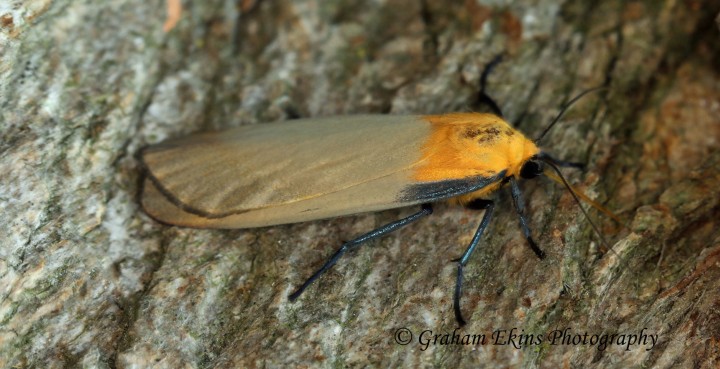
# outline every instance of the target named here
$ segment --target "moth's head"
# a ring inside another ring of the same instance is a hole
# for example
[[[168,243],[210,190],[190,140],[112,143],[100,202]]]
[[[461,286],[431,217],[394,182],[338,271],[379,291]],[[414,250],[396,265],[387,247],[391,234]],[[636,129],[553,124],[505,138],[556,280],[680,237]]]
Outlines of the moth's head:
[[[583,170],[586,166],[582,163],[555,159],[550,155],[543,151],[539,151],[538,153],[529,157],[521,166],[519,172],[519,177],[526,179],[532,179],[542,175],[547,175],[550,167],[568,167]]]
[[[534,155],[524,162],[520,170],[519,174],[521,178],[526,179],[532,179],[542,175],[545,169],[544,163],[539,159],[537,155]]]

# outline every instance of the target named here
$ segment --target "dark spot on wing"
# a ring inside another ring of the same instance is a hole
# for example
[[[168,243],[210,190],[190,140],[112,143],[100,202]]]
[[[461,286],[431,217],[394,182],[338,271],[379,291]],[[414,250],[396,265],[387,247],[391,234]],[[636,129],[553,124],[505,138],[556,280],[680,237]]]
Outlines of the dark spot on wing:
[[[478,139],[478,143],[483,144],[484,144],[495,141],[498,137],[500,133],[500,132],[497,128],[493,127],[486,129],[485,130],[484,134],[479,137]]]
[[[473,139],[479,137],[477,142],[485,142],[493,140],[500,134],[500,130],[496,127],[488,127],[480,129],[474,128],[470,128],[466,129],[463,133],[463,138]]]
[[[466,129],[463,133],[463,137],[469,139],[475,139],[480,144],[484,145],[497,140],[501,132],[497,127],[488,127],[484,128],[470,128]]]
[[[477,129],[467,128],[463,134],[464,139],[465,138],[472,139],[476,137],[481,134],[481,130]]]

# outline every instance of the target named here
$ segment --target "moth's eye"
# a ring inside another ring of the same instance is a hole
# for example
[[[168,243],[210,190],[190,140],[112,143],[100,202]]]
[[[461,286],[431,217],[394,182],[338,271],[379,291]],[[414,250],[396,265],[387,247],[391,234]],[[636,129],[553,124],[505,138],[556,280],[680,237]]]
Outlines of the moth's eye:
[[[520,176],[525,179],[531,179],[536,177],[542,174],[543,170],[543,163],[538,161],[533,160],[529,160],[524,163],[520,171]]]

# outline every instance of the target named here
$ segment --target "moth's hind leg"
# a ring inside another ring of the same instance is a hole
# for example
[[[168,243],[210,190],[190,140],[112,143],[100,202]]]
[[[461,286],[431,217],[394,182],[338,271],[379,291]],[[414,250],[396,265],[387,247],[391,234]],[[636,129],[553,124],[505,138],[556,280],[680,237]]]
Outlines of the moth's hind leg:
[[[307,287],[311,284],[335,264],[345,252],[366,242],[392,232],[405,226],[423,217],[431,214],[433,210],[431,204],[423,204],[420,211],[407,217],[387,224],[381,227],[360,236],[350,241],[344,243],[327,262],[300,286],[296,291],[289,295],[289,299],[292,301],[298,298]]]

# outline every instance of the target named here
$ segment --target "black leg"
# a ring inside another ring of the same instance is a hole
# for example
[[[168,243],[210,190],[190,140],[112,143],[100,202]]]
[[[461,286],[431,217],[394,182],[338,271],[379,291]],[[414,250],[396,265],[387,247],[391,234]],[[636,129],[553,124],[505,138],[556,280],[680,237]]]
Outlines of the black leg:
[[[494,209],[494,202],[490,200],[476,200],[467,205],[471,208],[479,210],[481,209],[485,209],[485,213],[478,228],[475,233],[471,242],[461,257],[456,260],[458,263],[458,268],[455,292],[453,301],[455,317],[460,326],[464,326],[466,323],[462,316],[460,306],[460,301],[463,277],[463,268],[467,263],[471,255],[476,248],[484,231],[488,225]]]
[[[343,254],[350,249],[366,242],[394,231],[419,219],[432,213],[432,206],[429,204],[423,204],[422,209],[418,212],[405,218],[392,222],[379,228],[358,237],[350,241],[344,243],[328,261],[300,286],[296,291],[289,295],[289,299],[292,301],[298,298],[303,291],[319,277],[336,263]]]
[[[526,219],[524,215],[524,203],[520,189],[514,177],[510,177],[509,181],[511,186],[511,192],[515,207],[520,220],[520,224],[524,234],[533,252],[542,260],[545,256],[544,252],[540,249],[532,238],[532,235]]]

